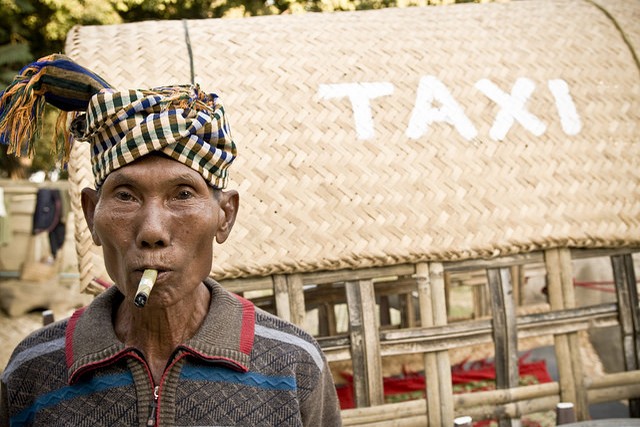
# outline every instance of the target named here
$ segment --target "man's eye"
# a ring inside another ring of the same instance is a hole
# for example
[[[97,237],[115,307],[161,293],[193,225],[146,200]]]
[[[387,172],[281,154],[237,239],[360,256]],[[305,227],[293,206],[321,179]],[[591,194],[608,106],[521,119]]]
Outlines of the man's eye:
[[[180,200],[185,200],[190,198],[193,197],[193,193],[190,191],[186,190],[183,190],[179,191],[176,198]]]
[[[118,200],[125,201],[131,201],[133,200],[133,196],[129,193],[124,191],[120,191],[115,194],[115,195]]]

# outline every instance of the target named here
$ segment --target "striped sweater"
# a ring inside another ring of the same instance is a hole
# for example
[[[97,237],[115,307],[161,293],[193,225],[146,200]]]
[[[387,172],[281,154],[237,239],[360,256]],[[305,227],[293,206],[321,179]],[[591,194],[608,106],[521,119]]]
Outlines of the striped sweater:
[[[334,385],[325,358],[314,339],[297,327],[257,308],[248,301],[225,290],[217,282],[206,280],[213,295],[209,313],[197,334],[176,349],[159,384],[154,384],[142,353],[118,341],[113,328],[112,314],[123,297],[115,287],[110,288],[84,309],[79,310],[68,319],[54,323],[31,334],[15,350],[2,376],[0,425],[87,426],[340,426],[340,414]]]

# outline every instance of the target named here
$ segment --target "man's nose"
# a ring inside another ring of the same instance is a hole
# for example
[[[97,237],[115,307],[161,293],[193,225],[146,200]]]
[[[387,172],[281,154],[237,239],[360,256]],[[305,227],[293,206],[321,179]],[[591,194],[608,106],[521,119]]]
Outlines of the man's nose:
[[[144,204],[140,214],[138,232],[136,242],[139,248],[161,248],[169,245],[170,241],[170,230],[168,218],[169,213],[164,205],[158,201],[149,201]]]

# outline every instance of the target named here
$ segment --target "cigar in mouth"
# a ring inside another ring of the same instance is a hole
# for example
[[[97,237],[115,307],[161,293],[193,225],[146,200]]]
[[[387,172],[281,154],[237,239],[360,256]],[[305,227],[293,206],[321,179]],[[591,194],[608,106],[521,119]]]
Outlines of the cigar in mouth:
[[[143,274],[139,283],[136,295],[134,301],[135,305],[140,308],[144,307],[146,303],[150,293],[155,283],[157,277],[158,271],[154,269],[146,269]]]

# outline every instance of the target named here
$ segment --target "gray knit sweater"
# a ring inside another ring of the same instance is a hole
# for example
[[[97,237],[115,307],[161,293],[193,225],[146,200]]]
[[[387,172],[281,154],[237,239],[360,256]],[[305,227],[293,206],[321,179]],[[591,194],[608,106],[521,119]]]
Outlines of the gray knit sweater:
[[[340,414],[335,389],[325,358],[314,339],[297,327],[254,307],[249,301],[228,292],[215,282],[206,280],[213,296],[209,313],[197,334],[177,348],[159,384],[154,385],[147,365],[141,353],[118,341],[113,328],[112,315],[123,297],[114,286],[98,297],[85,309],[79,310],[69,319],[54,323],[30,335],[15,350],[3,374],[0,411],[0,425],[99,426],[340,426]]]

